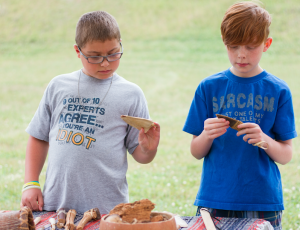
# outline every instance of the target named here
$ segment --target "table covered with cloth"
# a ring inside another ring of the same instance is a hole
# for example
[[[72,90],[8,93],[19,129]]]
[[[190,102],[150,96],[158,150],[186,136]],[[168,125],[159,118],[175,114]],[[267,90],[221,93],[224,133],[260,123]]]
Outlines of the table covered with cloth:
[[[244,230],[269,230],[273,229],[269,222],[261,219],[241,218],[218,218],[213,220],[217,227],[223,230],[229,230],[233,229]],[[182,219],[188,224],[188,228],[182,228],[179,230],[206,230],[205,226],[201,216],[181,216]],[[55,218],[57,223],[57,214],[54,212],[33,212],[34,218],[41,217],[41,222],[37,224],[36,229],[43,227],[45,227],[45,230],[51,230],[51,227],[49,221],[50,218]],[[96,221],[92,221],[88,223],[84,228],[84,230],[99,230],[100,220]],[[83,214],[77,212],[74,222],[77,225],[83,217]],[[104,216],[106,215],[102,215],[102,217]]]

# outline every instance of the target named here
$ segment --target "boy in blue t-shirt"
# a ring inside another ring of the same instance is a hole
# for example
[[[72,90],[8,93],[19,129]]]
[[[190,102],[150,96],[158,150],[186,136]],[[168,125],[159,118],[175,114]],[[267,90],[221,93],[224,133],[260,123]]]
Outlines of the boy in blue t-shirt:
[[[226,47],[231,67],[204,79],[198,86],[183,130],[193,135],[193,139],[191,143],[191,153],[195,158],[204,160],[200,187],[194,205],[198,206],[197,216],[201,207],[207,208],[213,216],[218,217],[259,218],[268,220],[277,229],[281,229],[281,218],[284,207],[280,172],[275,162],[282,164],[288,163],[292,157],[292,139],[297,136],[293,111],[291,92],[285,82],[262,69],[259,64],[262,53],[267,51],[272,42],[272,38],[268,37],[271,18],[268,12],[253,2],[242,2],[233,5],[228,9],[222,21],[221,28],[222,39]],[[243,130],[237,132],[229,127],[229,122],[222,118],[216,118],[216,114],[221,114],[244,122],[237,127]],[[258,142],[260,146],[253,146]]]

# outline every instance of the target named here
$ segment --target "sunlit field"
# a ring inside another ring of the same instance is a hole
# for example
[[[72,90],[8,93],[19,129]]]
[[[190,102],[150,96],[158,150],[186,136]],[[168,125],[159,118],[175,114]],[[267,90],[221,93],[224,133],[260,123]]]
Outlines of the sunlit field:
[[[0,89],[0,210],[19,210],[24,174],[25,152],[28,135],[25,130],[36,110],[43,93],[50,80],[58,74],[67,73],[80,69],[82,66],[73,49],[75,28],[78,19],[85,11],[104,10],[115,16],[121,29],[124,52],[118,72],[121,76],[137,84],[142,88],[147,99],[151,118],[161,125],[161,139],[157,156],[151,164],[143,165],[136,163],[129,154],[129,167],[127,176],[129,187],[130,203],[146,197],[156,204],[155,210],[172,212],[184,216],[195,216],[196,208],[193,204],[199,185],[203,160],[194,159],[188,150],[192,136],[181,131],[196,88],[203,78],[230,67],[226,52],[220,36],[220,25],[223,15],[228,7],[235,2],[227,0],[211,1],[188,0],[158,1],[119,0],[85,1],[76,0],[28,1],[0,1],[0,66],[1,70]],[[262,57],[261,66],[265,69],[287,82],[292,92],[298,134],[300,125],[300,77],[299,73],[300,53],[300,34],[298,30],[300,21],[300,5],[298,0],[283,1],[279,0],[264,1],[266,8],[272,15],[271,35],[274,41],[271,47]],[[294,152],[292,161],[286,165],[279,165],[283,182],[285,209],[283,217],[283,229],[300,229],[300,144],[297,137],[293,142]],[[45,165],[39,180],[43,186],[47,164]]]

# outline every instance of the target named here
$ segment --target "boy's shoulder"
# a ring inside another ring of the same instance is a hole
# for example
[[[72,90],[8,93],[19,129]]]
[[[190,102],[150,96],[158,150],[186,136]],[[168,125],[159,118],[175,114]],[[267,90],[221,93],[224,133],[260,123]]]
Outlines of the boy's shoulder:
[[[62,87],[73,82],[73,83],[78,81],[78,77],[79,73],[80,70],[79,70],[69,73],[62,74],[58,75],[51,79],[48,85],[48,88],[55,87]]]
[[[134,83],[115,73],[114,76],[114,78],[113,85],[120,90],[130,94],[134,94],[139,93],[143,94],[143,91],[140,86],[135,83]]]
[[[207,77],[202,80],[203,82],[207,82],[216,80],[220,80],[222,78],[226,78],[226,71],[228,71],[228,69],[226,70],[224,70],[213,74]]]
[[[140,88],[137,84],[130,81],[121,76],[116,73],[114,73],[115,83],[117,84],[126,85],[136,88]]]
[[[273,74],[266,71],[267,74],[266,79],[267,80],[271,82],[269,83],[273,83],[276,86],[281,87],[283,89],[288,89],[289,91],[289,87],[287,83],[282,79],[274,75]]]
[[[228,70],[224,70],[219,72],[218,72],[202,79],[199,85],[199,87],[203,87],[216,86],[216,81],[218,84],[220,83],[225,80],[225,81],[229,79],[226,76],[226,71]]]
[[[292,98],[292,94],[290,89],[287,83],[282,79],[272,74],[267,72],[267,77],[263,80],[266,81],[265,84],[268,88],[272,89],[273,92],[277,92],[277,95],[285,101],[286,101]]]
[[[73,80],[77,79],[77,77],[80,73],[81,70],[78,70],[68,73],[61,74],[54,77],[50,82],[57,82],[62,81]]]

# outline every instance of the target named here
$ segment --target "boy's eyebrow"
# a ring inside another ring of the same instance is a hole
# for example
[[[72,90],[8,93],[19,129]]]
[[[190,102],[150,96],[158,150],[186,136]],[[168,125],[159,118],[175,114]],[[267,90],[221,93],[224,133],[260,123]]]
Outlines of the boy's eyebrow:
[[[96,53],[99,54],[97,53],[101,54],[101,52],[97,51],[87,51],[85,52],[90,54],[92,53]],[[120,47],[116,47],[107,52],[108,53],[113,51],[119,48]]]

